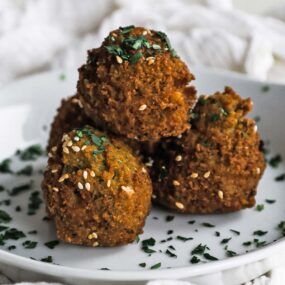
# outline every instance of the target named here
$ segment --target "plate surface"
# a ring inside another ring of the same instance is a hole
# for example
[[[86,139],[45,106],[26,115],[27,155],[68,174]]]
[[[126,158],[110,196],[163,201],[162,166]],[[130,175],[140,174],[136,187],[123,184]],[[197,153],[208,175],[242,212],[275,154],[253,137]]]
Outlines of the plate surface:
[[[0,249],[0,262],[56,276],[67,276],[87,279],[116,280],[144,280],[154,278],[184,278],[237,266],[264,258],[283,245],[282,233],[278,225],[285,217],[284,203],[285,199],[285,181],[275,181],[276,177],[285,173],[285,164],[281,161],[275,169],[269,165],[258,187],[257,204],[265,206],[261,212],[255,208],[224,215],[181,215],[170,213],[165,210],[154,207],[147,221],[144,232],[140,237],[140,242],[118,248],[88,248],[60,243],[53,249],[48,248],[45,243],[56,239],[53,222],[42,220],[45,215],[44,203],[41,204],[35,215],[27,215],[31,194],[36,191],[40,191],[41,173],[46,163],[46,157],[42,157],[36,161],[21,161],[13,155],[16,149],[21,149],[36,143],[46,145],[50,124],[61,99],[74,93],[77,73],[71,72],[54,72],[37,75],[17,82],[0,90],[0,113],[1,145],[0,159],[12,158],[11,170],[16,171],[31,163],[34,168],[32,176],[0,174],[0,184],[6,189],[0,193],[1,209],[5,211],[13,218],[8,224],[1,224],[24,232],[26,237],[15,240],[8,240]],[[285,130],[284,126],[285,94],[285,87],[280,85],[267,85],[263,83],[251,81],[235,75],[229,76],[200,69],[192,69],[197,79],[195,84],[200,94],[209,94],[222,89],[227,85],[234,87],[243,97],[251,97],[254,102],[254,111],[251,116],[260,118],[258,128],[269,150],[268,159],[278,154],[285,157]],[[191,251],[200,243],[208,247],[207,253],[219,259],[219,261],[210,261],[198,255],[203,262],[194,265],[190,263]],[[151,248],[157,252],[150,255],[141,250],[141,241],[153,237],[157,243]],[[13,187],[29,183],[34,180],[32,188],[12,197],[8,194]],[[37,241],[37,246],[33,249],[26,249],[23,243],[28,240]],[[51,256],[55,265],[36,261]],[[154,270],[149,268],[161,262],[161,268]],[[194,239],[186,241],[176,238],[178,236]],[[251,241],[251,246],[244,246],[243,242]],[[164,253],[167,249],[178,257]],[[21,211],[15,211],[16,206],[21,206]],[[38,234],[27,234],[36,229]],[[17,247],[13,250],[7,250],[12,245]],[[268,203],[265,199],[274,200],[274,203]],[[138,265],[145,262],[145,269]],[[264,231],[259,233],[254,235],[254,231]],[[230,239],[222,244],[222,239]],[[232,258],[227,255],[238,254]],[[170,238],[167,242],[160,242]],[[208,224],[215,225],[210,228]],[[111,271],[103,270],[107,268]]]

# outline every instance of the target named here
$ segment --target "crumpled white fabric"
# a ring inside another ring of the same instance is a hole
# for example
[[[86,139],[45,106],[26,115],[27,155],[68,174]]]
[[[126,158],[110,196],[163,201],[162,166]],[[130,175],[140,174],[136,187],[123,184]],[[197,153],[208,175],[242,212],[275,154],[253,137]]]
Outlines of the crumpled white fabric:
[[[53,68],[76,68],[82,64],[86,57],[86,49],[98,46],[110,30],[122,25],[134,24],[163,30],[169,34],[174,46],[182,57],[190,64],[202,65],[236,71],[245,73],[252,77],[263,80],[268,79],[285,82],[283,74],[285,67],[285,7],[273,9],[264,16],[253,15],[234,9],[231,0],[196,0],[201,4],[191,4],[186,0],[177,0],[173,1],[165,0],[82,0],[0,0],[0,86],[15,78],[35,71]]]

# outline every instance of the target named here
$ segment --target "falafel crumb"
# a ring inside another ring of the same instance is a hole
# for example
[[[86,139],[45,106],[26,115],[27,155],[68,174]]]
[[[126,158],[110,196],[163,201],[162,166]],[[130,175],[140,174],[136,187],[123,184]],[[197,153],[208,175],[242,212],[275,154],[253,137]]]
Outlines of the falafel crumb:
[[[190,177],[194,179],[195,179],[199,176],[198,173],[194,172],[193,172]]]
[[[146,60],[148,64],[148,65],[152,65],[155,61],[154,57],[150,57],[146,58]]]
[[[82,183],[80,182],[78,182],[77,185],[80,190],[83,190],[84,187]]]
[[[177,203],[176,201],[175,206],[180,209],[184,209],[184,205],[182,203],[178,202]]]
[[[91,186],[90,183],[86,182],[88,183],[85,183],[85,187],[87,191],[90,191],[91,190]]]
[[[218,193],[219,198],[222,200],[223,200],[224,196],[224,195],[223,191],[219,190]]]
[[[79,152],[80,151],[80,147],[76,146],[72,146],[72,150],[75,152]]]
[[[180,182],[176,180],[173,180],[173,185],[176,186],[180,186]]]
[[[148,105],[144,104],[139,107],[139,111],[143,111],[148,107],[146,106]]]
[[[181,155],[177,155],[175,158],[175,162],[176,161],[178,162],[182,160],[182,156]]]
[[[208,171],[204,173],[204,178],[207,178],[205,179],[209,178],[209,177],[211,173],[211,171]]]
[[[58,180],[59,183],[60,181],[60,183],[65,181],[65,180],[69,178],[69,174],[65,173],[67,174],[62,175]]]
[[[134,191],[132,187],[128,186],[121,186],[121,189],[128,194],[130,194],[130,195],[134,193]]]
[[[95,173],[92,169],[90,172],[90,176],[93,177],[95,177],[96,174]]]

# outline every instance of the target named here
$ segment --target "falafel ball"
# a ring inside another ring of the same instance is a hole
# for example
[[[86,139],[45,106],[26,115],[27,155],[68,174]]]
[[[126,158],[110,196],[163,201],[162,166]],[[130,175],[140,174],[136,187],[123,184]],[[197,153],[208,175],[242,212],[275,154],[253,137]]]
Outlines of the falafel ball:
[[[62,100],[60,106],[57,110],[57,113],[51,125],[51,127],[47,150],[50,151],[52,147],[57,146],[61,140],[63,134],[68,132],[76,128],[80,128],[86,125],[92,124],[92,120],[91,120],[84,114],[83,107],[77,95],[74,95]]]
[[[48,214],[55,220],[57,235],[60,240],[68,243],[91,246],[114,246],[127,244],[135,240],[136,236],[141,233],[151,205],[152,186],[150,178],[142,163],[120,139],[108,137],[103,133],[89,126],[75,130],[63,135],[62,140],[57,146],[52,148],[48,162],[48,167],[44,174],[42,185]]]
[[[171,46],[166,34],[138,27],[131,26],[112,31],[99,48],[89,50],[87,63],[79,69],[79,80],[77,86],[78,93],[87,115],[91,118],[101,127],[125,137],[142,141],[156,141],[162,137],[177,136],[189,128],[189,111],[195,102],[196,94],[195,88],[188,85],[194,78],[186,65],[176,54]]]
[[[76,94],[66,99],[62,99],[60,107],[57,109],[57,113],[51,125],[50,134],[47,149],[48,152],[50,152],[52,148],[60,143],[63,134],[69,132],[74,129],[83,127],[87,125],[98,128],[95,122],[90,119],[85,113],[82,105],[80,100]],[[157,142],[153,141],[141,142],[133,139],[129,139],[122,136],[116,136],[121,140],[130,147],[137,156],[144,158],[148,156],[154,152]],[[111,133],[105,130],[107,134]]]
[[[252,101],[248,99],[243,99],[228,86],[223,93],[218,92],[211,96],[201,96],[191,115],[192,128],[179,139],[173,138],[160,144],[160,151],[154,159],[152,171],[155,202],[179,212],[201,214],[230,212],[254,206],[257,185],[266,167],[264,157],[261,148],[261,141],[254,120],[244,117],[252,108]]]

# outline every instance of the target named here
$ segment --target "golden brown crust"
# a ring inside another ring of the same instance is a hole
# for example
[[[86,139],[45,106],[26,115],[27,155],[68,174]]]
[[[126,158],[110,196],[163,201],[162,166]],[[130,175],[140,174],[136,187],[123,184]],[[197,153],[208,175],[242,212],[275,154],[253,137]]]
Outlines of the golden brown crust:
[[[72,96],[62,100],[60,105],[57,110],[57,113],[51,125],[51,129],[47,149],[49,152],[52,147],[57,145],[61,140],[63,134],[68,132],[76,128],[81,127],[85,125],[89,125],[93,122],[85,114],[82,107],[83,107],[77,95]]]
[[[127,36],[118,30],[111,32],[100,48],[88,51],[88,62],[79,69],[78,93],[87,115],[103,128],[128,138],[144,141],[149,140],[157,140],[162,137],[179,135],[190,127],[188,122],[190,110],[195,102],[196,92],[194,87],[187,86],[194,77],[189,71],[184,62],[173,54],[169,49],[165,50],[166,44],[156,31],[149,31],[143,36],[146,30],[142,28],[134,28]],[[151,46],[156,43],[162,49],[158,52],[151,48],[143,48],[138,51],[131,50],[130,53],[143,53],[137,63],[131,63],[131,59],[118,61],[118,56],[107,51],[106,46],[123,46],[122,42],[125,38],[130,37],[144,37]],[[113,34],[114,43],[110,38]],[[154,53],[149,56],[149,52]]]
[[[257,132],[255,123],[252,119],[244,118],[245,114],[251,110],[252,106],[250,99],[241,99],[231,88],[226,88],[224,93],[217,93],[212,96],[201,96],[192,113],[192,129],[183,135],[181,139],[170,139],[161,143],[160,152],[154,159],[155,163],[152,172],[154,187],[155,202],[180,212],[189,213],[219,213],[237,211],[244,208],[251,207],[255,204],[255,197],[257,185],[265,169],[265,163],[263,154],[260,149],[260,138]]]
[[[133,155],[131,150],[119,138],[107,137],[101,132],[89,127],[84,128],[64,135],[62,142],[52,149],[42,185],[48,212],[55,220],[58,239],[69,243],[92,246],[114,246],[126,244],[134,241],[137,235],[142,233],[145,219],[149,212],[152,189],[151,181],[147,172],[138,158]]]

